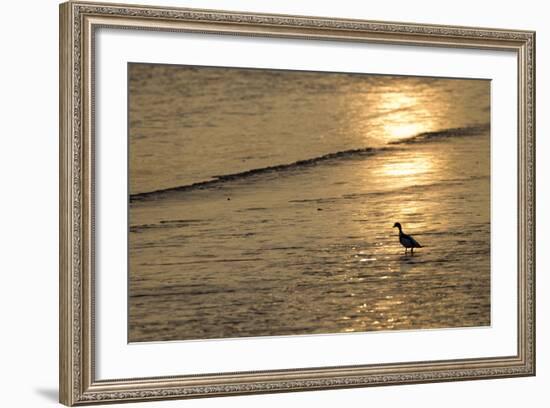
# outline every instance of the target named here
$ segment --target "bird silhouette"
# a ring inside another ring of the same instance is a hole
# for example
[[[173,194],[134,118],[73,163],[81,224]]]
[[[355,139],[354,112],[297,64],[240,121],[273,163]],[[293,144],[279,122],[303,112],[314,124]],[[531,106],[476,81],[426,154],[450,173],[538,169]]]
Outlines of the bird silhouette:
[[[415,254],[414,253],[414,248],[422,248],[422,245],[417,242],[413,237],[407,234],[406,234],[402,231],[402,227],[400,223],[396,222],[395,224],[394,222],[393,228],[398,228],[399,230],[399,240],[401,244],[405,247],[405,254],[406,254],[409,247],[411,250],[411,255]]]

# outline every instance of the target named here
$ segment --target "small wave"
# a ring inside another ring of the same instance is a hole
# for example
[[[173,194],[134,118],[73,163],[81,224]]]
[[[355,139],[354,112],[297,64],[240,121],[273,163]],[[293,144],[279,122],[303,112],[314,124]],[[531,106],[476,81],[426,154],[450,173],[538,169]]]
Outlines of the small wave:
[[[301,160],[291,163],[271,166],[253,169],[242,172],[223,175],[215,176],[210,180],[203,181],[187,185],[158,190],[142,193],[138,193],[130,195],[130,201],[133,202],[151,200],[161,198],[170,193],[217,187],[228,181],[239,180],[258,175],[270,173],[275,173],[309,167],[335,160],[350,159],[361,157],[369,156],[381,151],[388,150],[388,148],[374,148],[369,147],[363,148],[353,149],[331,153],[309,159]]]
[[[336,160],[342,160],[374,155],[375,153],[396,149],[391,147],[384,147],[378,148],[366,147],[356,149],[344,150],[294,162],[258,168],[236,173],[214,176],[209,180],[202,181],[191,184],[162,189],[141,193],[137,193],[130,195],[130,202],[144,201],[160,199],[171,193],[218,187],[229,181],[239,180],[258,175],[283,172],[309,167]],[[475,136],[487,131],[491,128],[489,124],[447,129],[437,131],[420,133],[411,137],[388,143],[388,145],[397,145],[423,143],[457,137]]]
[[[414,136],[389,143],[390,145],[403,144],[423,143],[445,139],[456,137],[462,137],[475,136],[490,130],[490,124],[484,124],[482,125],[471,126],[465,127],[453,128],[436,131],[420,133]]]
[[[185,220],[162,220],[157,224],[145,224],[133,225],[129,227],[130,232],[142,232],[146,230],[155,229],[160,229],[177,228],[200,224],[205,222],[205,220],[195,219],[189,219]]]

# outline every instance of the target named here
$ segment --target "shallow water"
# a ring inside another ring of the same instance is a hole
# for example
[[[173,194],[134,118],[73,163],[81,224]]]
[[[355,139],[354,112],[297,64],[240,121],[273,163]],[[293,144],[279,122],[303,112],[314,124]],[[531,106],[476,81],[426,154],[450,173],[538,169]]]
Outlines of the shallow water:
[[[176,340],[386,330],[484,326],[490,324],[490,177],[489,82],[476,81],[305,73],[147,66],[139,64],[130,68],[130,134],[129,341]],[[392,224],[397,221],[425,247],[405,255]]]

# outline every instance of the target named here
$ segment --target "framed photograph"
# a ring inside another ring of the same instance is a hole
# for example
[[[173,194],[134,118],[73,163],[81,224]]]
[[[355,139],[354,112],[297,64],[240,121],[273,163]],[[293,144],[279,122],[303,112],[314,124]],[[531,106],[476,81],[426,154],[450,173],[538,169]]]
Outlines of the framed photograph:
[[[60,401],[67,405],[183,398],[525,376],[535,375],[535,32],[142,6],[70,2],[60,5]]]

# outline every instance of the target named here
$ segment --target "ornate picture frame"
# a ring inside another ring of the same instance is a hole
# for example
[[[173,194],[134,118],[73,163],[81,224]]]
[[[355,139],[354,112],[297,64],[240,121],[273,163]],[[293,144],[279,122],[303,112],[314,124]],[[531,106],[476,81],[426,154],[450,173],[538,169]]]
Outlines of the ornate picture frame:
[[[60,348],[60,402],[70,406],[83,404],[138,401],[355,387],[527,376],[535,375],[535,32],[528,31],[321,18],[143,6],[72,2],[60,4]],[[96,30],[103,27],[150,31],[203,33],[292,39],[374,43],[386,45],[408,45],[468,49],[509,51],[517,55],[518,128],[517,133],[518,236],[517,259],[517,354],[511,355],[464,359],[290,369],[263,371],[105,379],[96,379],[95,312],[95,254],[94,247],[95,185],[94,59]]]

